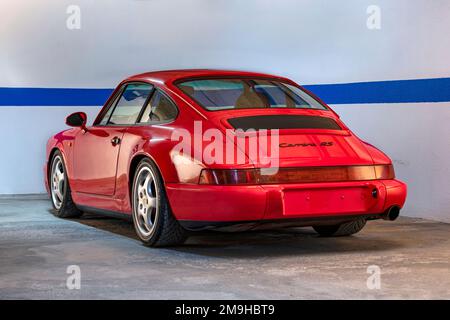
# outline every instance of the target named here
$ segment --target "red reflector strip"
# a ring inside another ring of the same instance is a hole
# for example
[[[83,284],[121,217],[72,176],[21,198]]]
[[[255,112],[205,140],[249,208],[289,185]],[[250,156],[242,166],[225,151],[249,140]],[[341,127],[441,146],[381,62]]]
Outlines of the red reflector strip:
[[[371,165],[367,166],[345,166],[323,167],[289,168],[281,168],[274,174],[264,174],[258,169],[203,169],[199,179],[199,184],[226,185],[255,184],[273,184],[296,183],[329,182],[362,181],[370,180],[391,179],[395,178],[394,170],[392,165]]]

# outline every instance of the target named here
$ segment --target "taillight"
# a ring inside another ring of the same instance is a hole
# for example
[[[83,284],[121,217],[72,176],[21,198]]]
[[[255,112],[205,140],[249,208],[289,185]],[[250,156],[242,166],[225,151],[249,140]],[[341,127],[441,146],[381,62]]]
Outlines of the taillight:
[[[322,167],[288,168],[281,168],[274,174],[265,174],[266,171],[258,169],[203,169],[200,175],[199,184],[219,185],[261,184],[305,183],[320,182],[364,181],[367,180],[393,179],[395,177],[394,170],[392,165],[371,165],[367,166],[344,166]]]
[[[205,184],[226,185],[249,184],[256,184],[257,182],[255,169],[227,169],[223,170],[209,169],[202,169],[199,180],[199,184]]]
[[[394,179],[395,177],[395,173],[393,165],[374,165],[375,169],[376,179]]]

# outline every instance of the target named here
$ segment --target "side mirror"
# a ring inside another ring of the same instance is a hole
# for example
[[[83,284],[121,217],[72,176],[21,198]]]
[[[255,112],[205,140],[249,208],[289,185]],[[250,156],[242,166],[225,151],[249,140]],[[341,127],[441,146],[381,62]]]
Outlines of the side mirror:
[[[87,120],[87,115],[83,112],[77,112],[70,115],[66,118],[66,123],[68,126],[75,127],[80,127],[84,129],[85,129]]]

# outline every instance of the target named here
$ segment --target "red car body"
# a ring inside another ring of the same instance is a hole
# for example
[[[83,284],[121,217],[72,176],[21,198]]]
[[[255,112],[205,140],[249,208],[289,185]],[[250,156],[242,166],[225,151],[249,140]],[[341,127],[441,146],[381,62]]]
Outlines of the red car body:
[[[73,201],[82,210],[108,214],[119,214],[132,215],[131,186],[137,164],[145,157],[151,159],[159,169],[172,213],[184,228],[193,230],[230,225],[244,226],[252,228],[266,222],[279,222],[294,225],[309,226],[349,220],[353,217],[364,217],[368,219],[385,218],[391,208],[400,209],[404,204],[406,196],[406,185],[392,176],[388,178],[359,179],[290,181],[286,183],[263,183],[226,185],[198,184],[199,175],[204,168],[219,169],[236,168],[222,164],[193,163],[187,167],[178,166],[173,160],[171,152],[177,142],[171,140],[172,130],[183,129],[193,132],[193,121],[202,121],[204,129],[215,128],[223,131],[232,128],[228,119],[252,116],[288,115],[330,118],[340,126],[339,130],[314,128],[280,129],[280,147],[279,168],[323,168],[328,169],[350,167],[392,166],[391,160],[375,147],[359,139],[340,119],[338,115],[311,93],[312,97],[325,106],[326,110],[304,109],[243,109],[211,111],[206,110],[177,86],[181,79],[237,78],[273,79],[301,88],[291,80],[281,77],[251,72],[204,70],[177,70],[139,74],[126,79],[116,88],[92,126],[86,128],[76,127],[59,133],[50,138],[47,144],[47,162],[44,168],[47,190],[49,190],[50,159],[58,149],[65,163]],[[174,102],[178,109],[176,119],[168,123],[153,125],[99,125],[100,118],[125,83],[148,83],[161,90]],[[240,169],[255,168],[262,165],[255,163],[241,166]],[[114,144],[112,139],[117,137],[121,144]]]

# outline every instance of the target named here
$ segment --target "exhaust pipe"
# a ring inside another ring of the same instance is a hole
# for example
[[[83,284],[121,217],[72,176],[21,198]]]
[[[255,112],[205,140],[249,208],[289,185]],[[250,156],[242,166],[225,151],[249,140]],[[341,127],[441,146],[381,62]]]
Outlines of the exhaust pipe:
[[[385,220],[393,221],[397,219],[400,213],[400,208],[397,206],[391,206],[382,217]]]

